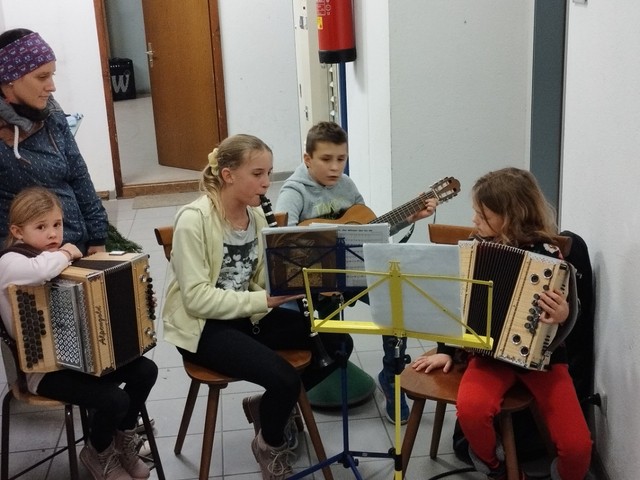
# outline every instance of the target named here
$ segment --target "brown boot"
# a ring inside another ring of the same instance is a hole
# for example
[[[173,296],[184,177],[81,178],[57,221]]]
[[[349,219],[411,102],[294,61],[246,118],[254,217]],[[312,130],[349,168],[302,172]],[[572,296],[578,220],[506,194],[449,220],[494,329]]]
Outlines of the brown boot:
[[[257,436],[261,428],[260,415],[260,405],[262,394],[249,397],[245,397],[242,402],[244,412],[247,418],[248,422],[254,426],[255,433]],[[295,450],[298,446],[298,432],[303,430],[298,427],[298,421],[301,417],[298,407],[296,406],[292,411],[283,431],[284,438],[290,450]]]
[[[112,442],[110,446],[102,452],[98,453],[92,445],[88,443],[81,451],[79,457],[82,462],[91,474],[95,480],[132,480],[132,478],[123,467],[120,462],[119,455],[115,448],[115,442]]]
[[[246,397],[242,400],[242,404],[244,412],[249,423],[253,424],[256,436],[258,434],[261,428],[260,415],[260,405],[262,394]]]
[[[138,457],[138,439],[134,429],[130,430],[116,432],[116,438],[115,442],[116,448],[119,454],[119,460],[125,470],[126,470],[133,480],[144,480],[150,477],[150,468]]]
[[[285,443],[279,447],[272,447],[265,442],[260,431],[253,440],[251,444],[252,450],[257,461],[260,466],[261,472],[264,480],[282,480],[292,473],[291,461],[295,456]]]

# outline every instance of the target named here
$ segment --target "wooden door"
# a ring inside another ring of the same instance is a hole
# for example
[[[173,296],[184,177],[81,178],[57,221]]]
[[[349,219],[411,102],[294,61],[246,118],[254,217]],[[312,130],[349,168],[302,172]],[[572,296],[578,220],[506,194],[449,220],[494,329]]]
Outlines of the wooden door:
[[[202,171],[207,161],[207,155],[226,135],[226,119],[224,103],[217,0],[142,0],[145,33],[147,45],[151,90],[158,156],[161,165]]]

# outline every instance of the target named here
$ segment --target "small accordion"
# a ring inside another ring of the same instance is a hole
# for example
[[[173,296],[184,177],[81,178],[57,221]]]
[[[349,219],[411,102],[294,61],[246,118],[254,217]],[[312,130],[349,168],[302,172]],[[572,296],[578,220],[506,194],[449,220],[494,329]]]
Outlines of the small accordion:
[[[18,354],[21,369],[26,373],[49,372],[66,368],[97,376],[105,375],[141,356],[155,346],[157,338],[154,325],[155,302],[147,255],[131,253],[115,255],[108,253],[97,253],[76,261],[57,277],[40,286],[26,286],[10,285],[9,292],[12,308]]]
[[[578,312],[575,303],[575,271],[569,263],[559,259],[492,242],[460,241],[459,245],[460,251],[460,275],[464,278],[493,282],[493,290],[490,335],[494,340],[492,350],[473,350],[478,354],[483,354],[530,370],[541,370],[548,367],[551,353],[568,336]],[[462,287],[462,299],[463,319],[468,327],[480,335],[486,333],[487,321],[488,289],[483,285],[465,282]],[[562,330],[561,336],[557,324],[548,324],[540,321],[542,310],[537,304],[540,293],[548,290],[561,292],[565,298],[570,294],[570,316]]]

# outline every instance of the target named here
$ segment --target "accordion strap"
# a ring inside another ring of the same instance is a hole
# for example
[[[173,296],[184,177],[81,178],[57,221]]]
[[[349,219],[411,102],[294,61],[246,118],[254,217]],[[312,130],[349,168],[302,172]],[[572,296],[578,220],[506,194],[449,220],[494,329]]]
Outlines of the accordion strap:
[[[23,243],[18,243],[20,244],[15,244],[1,251],[0,252],[0,257],[7,253],[12,252],[19,253],[29,258],[35,257],[43,252],[35,248]]]

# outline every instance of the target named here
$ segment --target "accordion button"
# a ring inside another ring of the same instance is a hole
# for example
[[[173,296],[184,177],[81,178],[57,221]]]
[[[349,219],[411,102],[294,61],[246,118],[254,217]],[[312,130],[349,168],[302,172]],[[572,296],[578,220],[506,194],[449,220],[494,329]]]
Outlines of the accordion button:
[[[520,348],[520,354],[525,357],[529,355],[529,348],[524,346]]]
[[[530,280],[532,284],[536,284],[538,283],[540,279],[538,275],[537,274],[533,274],[530,276]]]
[[[512,342],[517,345],[521,343],[521,339],[520,335],[516,335],[518,334],[512,336]]]
[[[550,269],[545,269],[543,274],[545,278],[549,279],[550,278],[553,276],[553,271]]]

